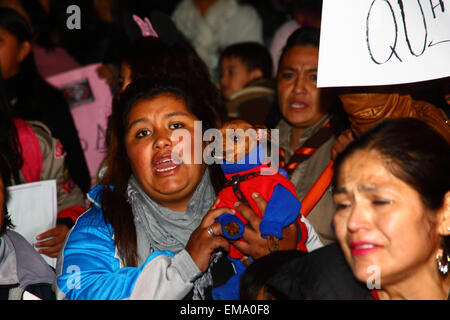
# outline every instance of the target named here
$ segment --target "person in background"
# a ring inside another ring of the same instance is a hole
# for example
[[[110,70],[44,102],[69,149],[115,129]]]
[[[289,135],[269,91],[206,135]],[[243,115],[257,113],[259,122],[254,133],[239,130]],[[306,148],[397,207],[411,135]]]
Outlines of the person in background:
[[[51,287],[55,277],[55,273],[43,259],[27,241],[19,234],[12,230],[13,226],[9,217],[6,204],[8,200],[8,195],[7,188],[12,175],[9,166],[5,161],[6,150],[4,145],[1,146],[0,169],[1,173],[0,180],[0,279],[0,300],[55,300],[55,295]]]
[[[450,181],[450,144],[430,126],[423,121],[412,118],[385,119],[355,138],[335,159],[335,170],[333,198],[337,209],[333,218],[338,242],[318,249],[307,255],[295,257],[280,267],[278,281],[273,283],[274,289],[291,299],[324,300],[361,300],[386,299],[431,300],[450,299]]]
[[[384,120],[388,118],[392,119],[405,117],[418,119],[425,122],[440,134],[450,143],[450,123],[447,115],[448,111],[445,104],[444,86],[446,79],[441,79],[434,81],[427,81],[420,83],[371,87],[346,88],[342,88],[338,98],[342,101],[343,108],[348,115],[350,123],[350,127],[338,137],[332,149],[332,159],[334,159],[355,137]]]
[[[269,49],[273,62],[273,73],[276,74],[278,70],[279,59],[283,48],[289,36],[296,30],[302,27],[309,27],[320,28],[321,22],[322,0],[298,0],[290,2],[289,7],[290,5],[291,18],[276,29],[269,47]]]
[[[41,76],[44,78],[71,70],[78,68],[81,66],[65,49],[58,44],[58,36],[55,32],[53,20],[50,12],[51,8],[49,1],[35,0],[29,0],[25,1],[19,0],[1,0],[0,5],[11,8],[17,11],[26,19],[30,26],[33,34],[31,44],[36,66]]]
[[[402,86],[381,86],[383,87],[361,88],[355,88],[343,89],[339,95],[343,108],[349,117],[351,131],[354,135],[358,135],[387,118],[396,118],[409,117],[418,119],[423,121],[432,127],[450,143],[450,125],[447,116],[443,110],[424,100],[416,100],[409,91]]]
[[[79,188],[65,171],[65,155],[61,142],[52,136],[51,131],[42,122],[21,119],[12,116],[12,110],[6,97],[4,82],[0,75],[0,118],[2,119],[0,128],[2,140],[10,141],[17,151],[9,155],[9,161],[15,164],[11,170],[13,179],[7,184],[15,185],[46,180],[56,180],[57,200],[57,216],[55,229],[43,230],[37,237],[36,247],[40,253],[52,257],[56,257],[61,249],[67,233],[74,224],[79,216],[85,211],[85,197]]]
[[[308,254],[306,252],[298,250],[285,250],[281,251],[276,251],[255,260],[250,265],[244,272],[240,280],[239,300],[285,300],[293,297],[289,294],[285,293],[290,291],[283,288],[283,284],[287,286],[289,282],[284,282],[286,276],[283,267],[285,263],[289,263],[293,260]]]
[[[222,95],[226,101],[227,114],[230,119],[234,119],[238,118],[246,121],[254,125],[264,125],[269,111],[274,103],[275,95],[275,83],[272,77],[272,72],[271,68],[272,62],[270,55],[266,47],[256,42],[241,42],[229,46],[224,49],[221,54],[219,60],[220,70],[220,82]]]
[[[79,138],[68,104],[60,92],[44,80],[37,70],[31,50],[32,32],[25,19],[13,9],[0,6],[0,38],[2,39],[0,49],[0,59],[2,76],[5,80],[5,91],[12,108],[13,116],[21,119],[39,121],[45,124],[50,130],[53,136],[60,140],[67,153],[66,161],[68,173],[66,175],[72,176],[75,182],[83,191],[89,190],[91,179]]]
[[[182,0],[175,9],[172,14],[172,18],[178,28],[190,42],[197,52],[207,65],[214,80],[218,82],[218,59],[221,50],[227,46],[237,42],[254,41],[263,44],[263,39],[262,22],[256,10],[250,5],[241,4],[236,0]]]
[[[338,136],[348,127],[348,119],[333,91],[316,88],[317,75],[320,29],[303,27],[294,32],[289,38],[282,52],[277,77],[277,94],[278,104],[282,117],[276,127],[279,131],[281,154],[280,165],[286,169],[291,182],[295,185],[297,193],[303,205],[302,209],[306,208],[304,199],[313,190],[316,182],[330,163],[331,155],[331,150]],[[328,187],[330,180],[322,188],[317,202],[313,204],[311,209],[308,213],[304,212],[318,234],[323,244],[327,245],[336,240],[334,231],[332,227],[332,219],[335,209],[332,199],[332,195]]]

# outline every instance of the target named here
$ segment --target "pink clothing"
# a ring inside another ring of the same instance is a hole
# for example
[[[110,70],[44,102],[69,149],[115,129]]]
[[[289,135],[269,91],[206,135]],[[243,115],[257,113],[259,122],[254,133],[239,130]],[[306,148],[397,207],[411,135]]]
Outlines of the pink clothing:
[[[47,49],[35,43],[32,44],[32,49],[37,67],[40,74],[44,78],[61,73],[78,68],[81,66],[64,48],[60,47],[56,47],[52,49],[47,50]]]
[[[40,181],[40,177],[42,169],[42,161],[43,163],[42,155],[38,140],[34,132],[29,124],[25,121],[19,118],[13,118],[12,120],[14,125],[16,128],[20,145],[21,145],[21,155],[23,159],[27,159],[27,161],[23,161],[21,171],[27,183]]]
[[[282,50],[285,45],[287,40],[292,33],[296,30],[302,26],[297,22],[298,21],[293,19],[288,21],[283,24],[275,31],[271,45],[269,50],[272,57],[273,63],[273,74],[276,75],[278,70],[278,61],[281,55]]]

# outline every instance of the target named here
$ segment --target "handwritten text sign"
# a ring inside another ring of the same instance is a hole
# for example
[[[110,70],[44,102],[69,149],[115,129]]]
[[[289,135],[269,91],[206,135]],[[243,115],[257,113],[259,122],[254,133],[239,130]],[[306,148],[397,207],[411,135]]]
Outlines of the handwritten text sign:
[[[324,0],[323,4],[318,74],[318,87],[353,86],[384,85],[406,83],[429,80],[450,76],[450,0]]]
[[[109,87],[105,80],[98,77],[96,70],[101,64],[94,64],[50,77],[45,80],[57,87],[63,94],[71,109],[72,116],[74,120],[90,173],[93,185],[98,168],[105,155],[105,138],[107,126],[107,118],[111,112],[112,95]]]

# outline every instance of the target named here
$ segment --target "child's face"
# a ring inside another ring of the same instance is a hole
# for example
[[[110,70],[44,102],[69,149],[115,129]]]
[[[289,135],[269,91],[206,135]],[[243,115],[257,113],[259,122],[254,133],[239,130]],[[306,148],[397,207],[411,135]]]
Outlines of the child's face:
[[[242,88],[249,82],[259,76],[261,76],[261,71],[259,70],[249,71],[240,58],[236,57],[224,57],[221,62],[220,69],[221,67],[221,74],[220,78],[221,90],[223,95],[226,99],[230,98],[231,94]]]

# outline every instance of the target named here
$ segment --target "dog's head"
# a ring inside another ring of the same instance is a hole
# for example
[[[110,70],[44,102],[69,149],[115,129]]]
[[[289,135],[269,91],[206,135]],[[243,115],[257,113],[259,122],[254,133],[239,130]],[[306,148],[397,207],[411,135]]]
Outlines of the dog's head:
[[[247,122],[242,120],[233,120],[224,123],[220,130],[221,136],[221,144],[217,148],[218,154],[216,153],[216,158],[221,158],[228,163],[236,163],[247,155],[258,145],[258,141],[269,138],[266,128],[263,126],[253,126]]]

